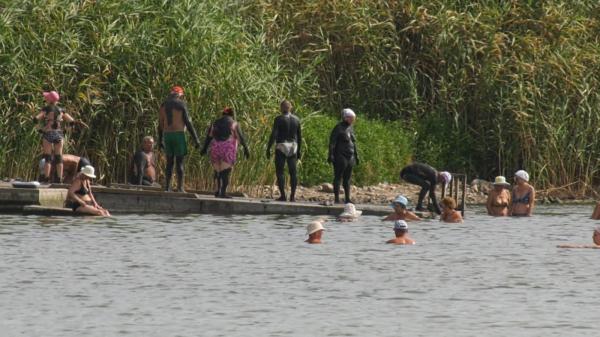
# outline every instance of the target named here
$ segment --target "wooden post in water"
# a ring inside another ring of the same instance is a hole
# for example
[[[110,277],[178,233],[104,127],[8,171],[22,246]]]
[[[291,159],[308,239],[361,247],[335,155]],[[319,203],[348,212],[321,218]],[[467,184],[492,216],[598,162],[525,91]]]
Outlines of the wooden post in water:
[[[442,194],[441,198],[445,197],[447,192],[449,196],[455,199],[457,203],[457,209],[460,210],[463,217],[465,216],[466,200],[466,185],[467,175],[460,173],[451,173],[452,178],[448,191],[446,191],[446,187],[444,184],[442,187]],[[460,199],[458,198],[460,194]]]

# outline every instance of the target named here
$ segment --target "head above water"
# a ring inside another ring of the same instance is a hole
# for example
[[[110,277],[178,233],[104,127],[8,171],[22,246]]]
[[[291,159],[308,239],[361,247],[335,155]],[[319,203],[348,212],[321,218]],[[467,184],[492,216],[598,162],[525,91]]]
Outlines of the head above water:
[[[43,96],[45,100],[48,104],[52,104],[58,102],[60,99],[58,92],[54,91],[51,91],[47,92],[43,92]]]
[[[290,101],[284,99],[280,104],[280,108],[282,113],[287,113],[291,112],[292,108],[292,105]]]
[[[596,227],[593,234],[593,241],[595,244],[600,246],[600,227]]]
[[[492,184],[496,190],[500,190],[499,191],[510,186],[511,185],[507,182],[505,177],[503,176],[497,176],[497,178],[496,176],[493,184]]]
[[[457,204],[454,198],[450,197],[444,197],[441,201],[441,205],[444,207],[442,208],[454,210],[457,206]]]
[[[402,220],[396,220],[394,224],[394,231],[396,235],[397,236],[401,236],[408,232],[408,225],[406,221]]]
[[[402,195],[398,195],[392,202],[391,207],[395,209],[397,207],[404,209],[408,206],[408,199]]]

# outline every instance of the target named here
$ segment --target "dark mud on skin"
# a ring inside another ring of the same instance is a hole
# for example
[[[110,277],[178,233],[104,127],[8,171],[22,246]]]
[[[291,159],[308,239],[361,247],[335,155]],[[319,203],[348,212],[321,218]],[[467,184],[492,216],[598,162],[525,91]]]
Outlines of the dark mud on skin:
[[[409,224],[416,246],[391,246],[383,243],[393,236],[392,223],[383,223],[376,217],[364,217],[353,223],[327,222],[323,245],[303,244],[306,225],[313,217],[196,215],[181,217],[167,217],[156,215],[120,215],[111,219],[3,216],[0,222],[0,330],[3,336],[397,336],[401,333],[414,336],[540,336],[587,336],[596,334],[600,309],[599,267],[600,250],[555,248],[560,243],[590,243],[595,222],[589,219],[591,206],[538,207],[533,218],[493,218],[485,216],[481,207],[469,212],[464,224],[442,224],[435,220]]]

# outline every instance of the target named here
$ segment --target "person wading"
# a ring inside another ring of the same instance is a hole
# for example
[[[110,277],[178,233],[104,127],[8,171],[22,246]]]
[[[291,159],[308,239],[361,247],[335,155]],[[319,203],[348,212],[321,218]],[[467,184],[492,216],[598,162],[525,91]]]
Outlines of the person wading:
[[[350,192],[350,185],[353,167],[359,164],[359,160],[354,131],[352,126],[356,118],[355,112],[350,109],[344,109],[342,112],[342,121],[335,126],[330,135],[328,161],[333,164],[334,172],[334,182],[333,180],[335,203],[340,203],[339,195],[340,183],[343,179],[343,184],[345,196],[345,203],[351,203]]]
[[[200,144],[196,131],[191,121],[187,107],[185,103],[182,99],[184,95],[184,91],[182,87],[174,86],[166,100],[160,107],[158,132],[159,136],[159,147],[163,148],[167,157],[165,184],[165,191],[172,191],[171,182],[172,174],[174,164],[176,164],[177,182],[178,187],[176,191],[184,192],[184,159],[187,154],[187,145],[185,135],[186,128],[191,133],[196,147],[199,148]]]
[[[287,161],[290,178],[291,191],[290,196],[290,201],[295,201],[295,194],[298,182],[297,177],[297,162],[301,157],[301,147],[302,141],[301,130],[301,126],[299,118],[291,113],[292,106],[289,101],[285,100],[280,103],[281,115],[275,118],[270,138],[267,146],[266,155],[268,159],[271,157],[270,147],[275,143],[275,162],[277,182],[280,193],[279,201],[286,201],[284,168]]]
[[[216,182],[216,189],[215,196],[221,198],[231,198],[226,193],[232,168],[236,162],[238,143],[243,146],[245,157],[249,158],[249,150],[245,138],[239,125],[234,119],[234,110],[227,106],[223,111],[223,116],[213,122],[208,129],[206,138],[200,154],[205,155],[210,145],[210,160],[215,172],[214,175]]]

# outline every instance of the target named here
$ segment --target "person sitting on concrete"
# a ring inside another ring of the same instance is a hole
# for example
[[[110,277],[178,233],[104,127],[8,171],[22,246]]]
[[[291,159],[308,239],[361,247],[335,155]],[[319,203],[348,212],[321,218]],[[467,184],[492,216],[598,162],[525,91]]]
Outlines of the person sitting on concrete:
[[[51,176],[54,177],[53,181],[57,181],[61,181],[66,184],[71,184],[74,178],[81,170],[85,166],[91,165],[90,161],[87,158],[69,154],[62,155],[63,165],[63,176],[61,180],[56,177],[57,172],[55,170],[51,170]],[[40,159],[40,177],[44,177],[45,158]]]
[[[149,136],[144,136],[141,149],[135,153],[130,170],[130,184],[134,185],[153,186],[156,181],[156,171],[155,156],[153,151],[154,143],[153,137]]]
[[[348,203],[344,205],[344,211],[338,216],[337,221],[342,222],[351,222],[355,220],[362,215],[362,211],[356,209],[355,205],[351,203]]]
[[[600,203],[599,201],[596,205],[596,206],[591,217],[591,219],[598,220],[600,220]]]
[[[109,211],[101,207],[96,201],[91,188],[91,179],[96,178],[94,167],[88,165],[82,168],[80,173],[76,175],[68,191],[66,206],[70,208],[77,213],[102,216],[110,216]]]
[[[308,235],[308,239],[304,241],[311,244],[318,244],[322,243],[322,234],[325,229],[323,226],[323,221],[321,220],[316,220],[312,222],[307,226],[307,231],[306,235]]]
[[[506,180],[505,176],[497,176],[493,184],[493,189],[489,192],[486,204],[488,215],[495,216],[509,216],[509,208],[511,204],[511,195],[507,188],[511,186]]]
[[[396,220],[394,226],[395,238],[387,241],[386,244],[408,245],[412,245],[416,243],[408,234],[408,225],[406,221],[402,220]]]
[[[429,165],[421,163],[414,163],[403,168],[400,173],[400,178],[411,184],[417,185],[421,187],[416,208],[417,211],[427,211],[423,206],[423,201],[428,192],[430,200],[431,198],[432,205],[436,213],[440,214],[441,212],[438,205],[435,193],[436,185],[438,184],[447,184],[452,180],[452,175],[447,171],[439,172]]]
[[[600,249],[600,227],[598,227],[594,230],[592,239],[594,243],[593,245],[585,244],[567,244],[559,245],[556,247],[561,248],[583,248]]]
[[[440,221],[451,223],[460,223],[464,221],[460,212],[456,210],[457,204],[453,197],[446,197],[441,200],[442,212],[440,217]]]
[[[384,218],[383,221],[395,221],[400,220],[417,221],[422,219],[415,214],[407,209],[408,203],[408,199],[402,195],[398,195],[393,201],[390,206],[394,209],[394,213],[391,214]]]

